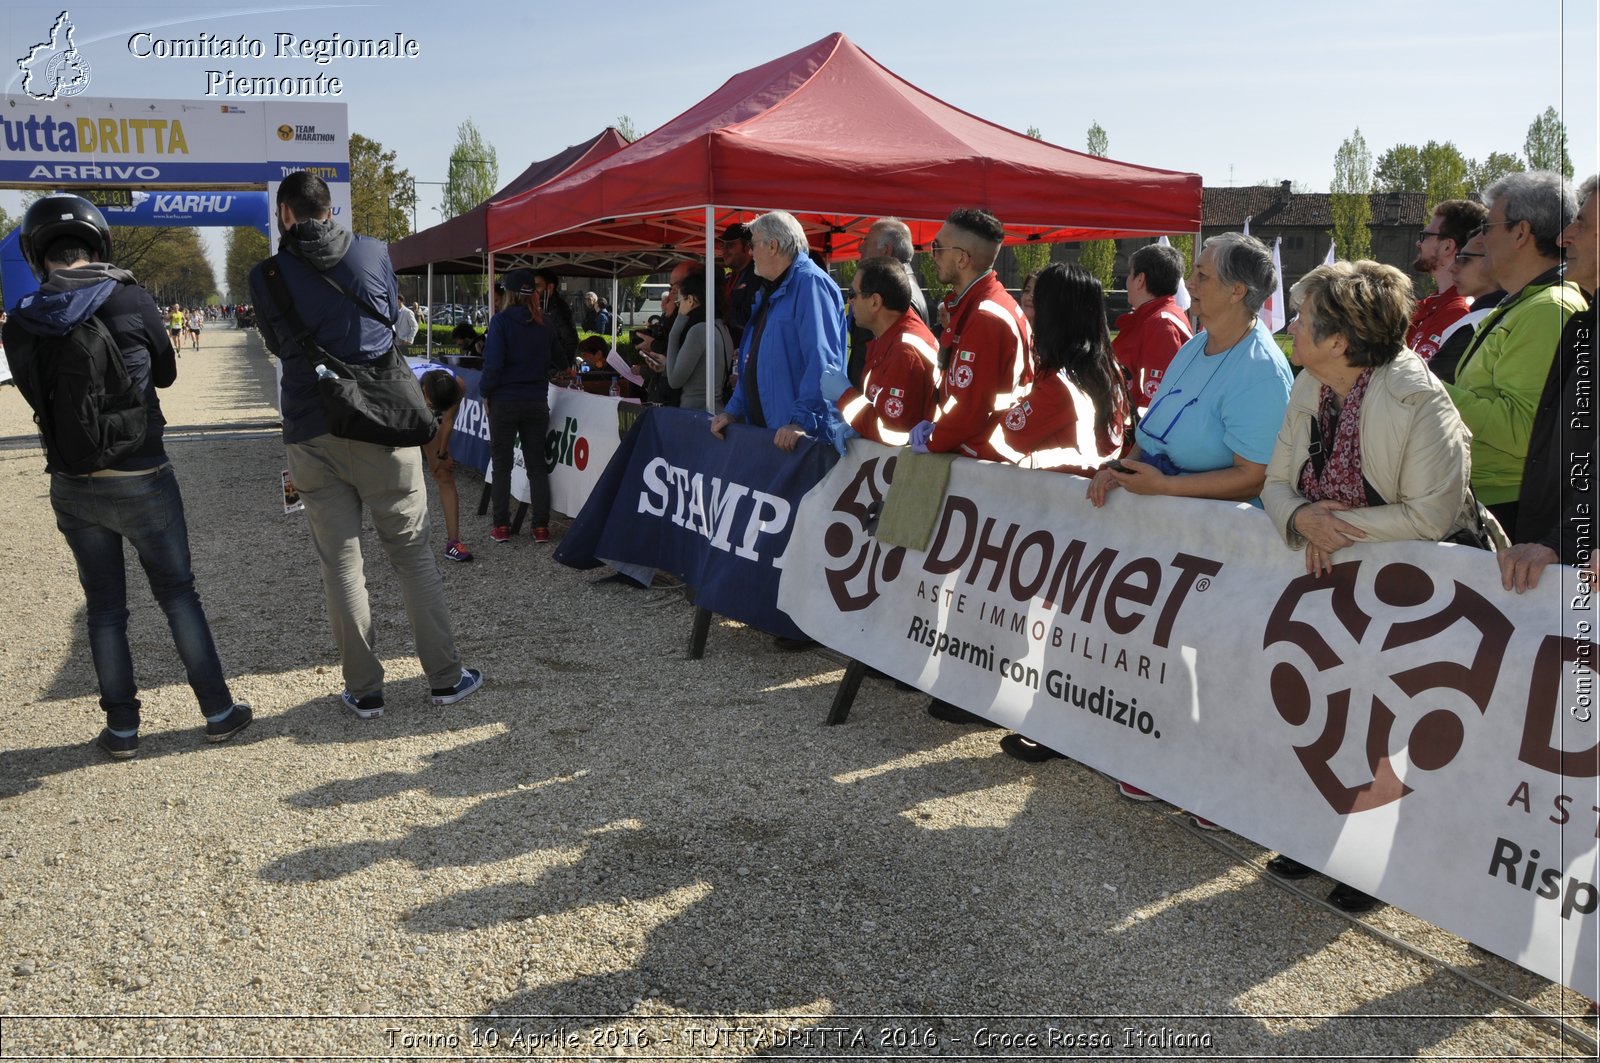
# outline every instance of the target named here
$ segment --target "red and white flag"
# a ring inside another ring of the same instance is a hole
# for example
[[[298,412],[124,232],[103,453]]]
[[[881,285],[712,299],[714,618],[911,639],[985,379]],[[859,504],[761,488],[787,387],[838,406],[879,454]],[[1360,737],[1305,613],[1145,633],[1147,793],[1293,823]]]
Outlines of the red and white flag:
[[[1275,333],[1283,328],[1286,323],[1281,260],[1280,254],[1281,236],[1275,239],[1272,251],[1272,262],[1276,276],[1276,284],[1274,292],[1269,296],[1259,312],[1259,316],[1271,332]]]

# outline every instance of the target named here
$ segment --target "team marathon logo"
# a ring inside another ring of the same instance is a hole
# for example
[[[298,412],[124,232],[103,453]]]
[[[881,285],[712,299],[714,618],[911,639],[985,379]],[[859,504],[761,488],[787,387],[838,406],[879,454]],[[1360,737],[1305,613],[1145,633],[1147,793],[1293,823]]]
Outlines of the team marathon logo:
[[[16,63],[23,76],[21,87],[26,94],[35,100],[52,101],[58,98],[75,96],[85,91],[90,83],[90,66],[74,44],[75,28],[68,11],[63,10],[52,25],[48,39],[31,47]]]
[[[1513,633],[1513,624],[1481,594],[1457,581],[1438,581],[1414,564],[1352,561],[1335,565],[1330,577],[1301,576],[1288,585],[1267,621],[1263,645],[1273,660],[1269,688],[1278,714],[1304,741],[1294,747],[1303,768],[1333,811],[1347,815],[1397,802],[1452,762],[1462,750],[1469,730],[1488,712]],[[1549,634],[1534,656],[1519,760],[1530,767],[1581,778],[1597,775],[1596,748],[1576,753],[1554,746],[1563,668],[1575,662],[1593,665],[1592,643]]]

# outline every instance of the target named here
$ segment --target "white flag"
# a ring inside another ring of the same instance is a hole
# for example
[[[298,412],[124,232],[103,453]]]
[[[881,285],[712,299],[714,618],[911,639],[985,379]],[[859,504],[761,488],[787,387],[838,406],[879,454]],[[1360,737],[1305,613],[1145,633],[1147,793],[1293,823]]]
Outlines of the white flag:
[[[1262,307],[1259,316],[1271,332],[1275,333],[1283,328],[1286,324],[1281,259],[1280,254],[1281,236],[1275,239],[1272,251],[1272,262],[1277,278],[1275,290],[1268,298]]]
[[[1243,235],[1250,236],[1250,225],[1253,215],[1247,215],[1243,225]]]
[[[1191,299],[1182,275],[1180,274],[1177,289],[1174,296],[1178,306],[1187,313],[1191,304]],[[1166,234],[1159,237],[1158,243],[1163,246],[1172,246]],[[1190,267],[1190,263],[1184,263],[1184,270],[1187,271]]]
[[[1324,261],[1323,265],[1332,265],[1337,261],[1336,254],[1336,244],[1330,239],[1330,246]]]

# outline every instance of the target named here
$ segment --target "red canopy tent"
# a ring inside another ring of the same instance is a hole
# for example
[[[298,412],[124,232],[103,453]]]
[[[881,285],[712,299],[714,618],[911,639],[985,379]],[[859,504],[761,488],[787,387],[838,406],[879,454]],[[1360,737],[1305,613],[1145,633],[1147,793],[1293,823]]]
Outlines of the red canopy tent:
[[[558,154],[532,164],[488,199],[466,212],[391,244],[390,256],[397,273],[420,273],[431,264],[436,273],[482,273],[485,269],[488,246],[487,219],[491,203],[512,197],[589,166],[626,146],[628,142],[615,128],[609,127],[587,141],[567,148]]]
[[[492,252],[570,254],[631,248],[704,250],[710,228],[732,217],[778,208],[793,212],[813,235],[813,244],[835,256],[850,256],[873,219],[890,214],[908,221],[918,244],[926,244],[952,207],[980,205],[1004,221],[1010,241],[1068,241],[1138,234],[1198,232],[1201,216],[1200,176],[1117,162],[1050,145],[977,118],[924,92],[884,68],[842,34],[836,34],[730,79],[716,92],[655,131],[599,162],[538,188],[490,203],[487,238]]]

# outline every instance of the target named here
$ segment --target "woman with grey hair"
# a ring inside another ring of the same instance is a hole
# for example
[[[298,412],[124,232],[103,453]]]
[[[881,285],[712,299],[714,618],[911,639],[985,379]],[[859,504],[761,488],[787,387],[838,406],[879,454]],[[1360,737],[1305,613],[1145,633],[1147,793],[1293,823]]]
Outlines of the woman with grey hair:
[[[1189,286],[1193,308],[1203,329],[1177,351],[1136,431],[1135,444],[1126,457],[1104,464],[1089,483],[1088,496],[1095,506],[1103,506],[1111,492],[1121,487],[1134,494],[1181,496],[1258,504],[1292,383],[1290,368],[1268,330],[1255,316],[1278,281],[1268,250],[1257,238],[1230,232],[1205,241]],[[1150,801],[1156,796],[1121,781],[1118,790],[1131,800]],[[1213,830],[1215,825],[1195,814],[1196,825]]]

